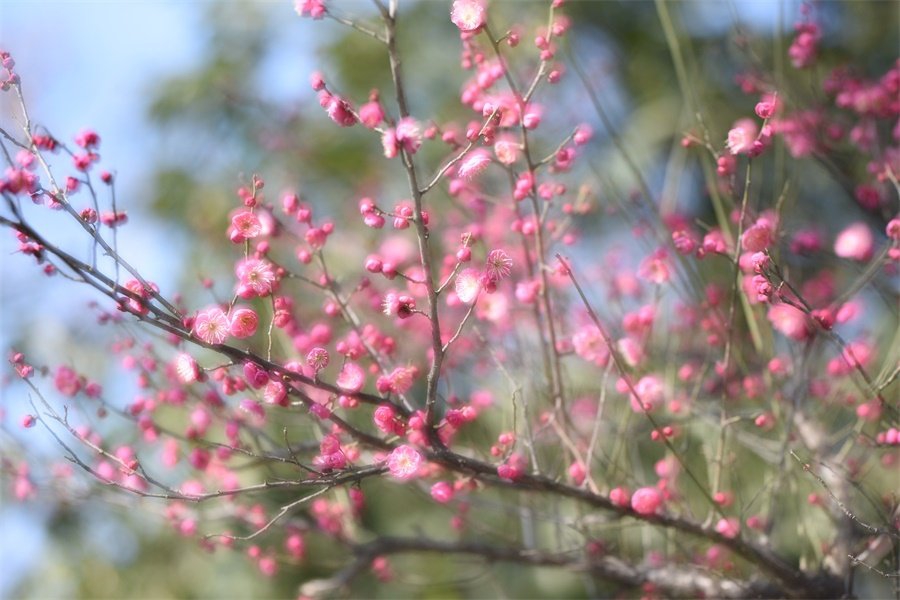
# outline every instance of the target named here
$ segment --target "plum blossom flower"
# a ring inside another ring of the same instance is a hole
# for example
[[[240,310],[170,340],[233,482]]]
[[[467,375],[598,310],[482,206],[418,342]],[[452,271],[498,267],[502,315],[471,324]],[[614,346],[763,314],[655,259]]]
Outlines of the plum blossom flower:
[[[730,152],[734,155],[747,153],[753,148],[753,144],[757,137],[758,133],[758,126],[752,119],[747,118],[736,121],[729,132],[726,144]]]
[[[482,2],[478,0],[456,0],[451,7],[451,20],[461,31],[465,33],[478,31],[485,23],[485,8]]]
[[[418,471],[422,461],[422,455],[410,445],[402,445],[394,449],[388,457],[387,462],[387,466],[390,473],[393,477],[403,480],[409,479],[415,476]]]
[[[457,173],[461,178],[469,180],[483,172],[490,163],[491,159],[489,155],[485,150],[480,149],[472,152],[463,160],[458,169]]]
[[[834,249],[836,255],[840,257],[860,261],[866,261],[872,257],[874,246],[874,239],[869,227],[862,222],[858,222],[851,225],[844,229],[838,236],[835,242]]]
[[[234,243],[239,243],[259,236],[262,232],[263,228],[259,218],[256,214],[248,210],[242,210],[235,214],[232,218],[230,227],[228,231],[229,239]]]
[[[495,249],[488,254],[485,264],[485,274],[490,282],[497,282],[510,275],[513,264],[512,259],[507,252],[501,249]]]
[[[198,380],[200,372],[199,367],[195,359],[190,355],[186,353],[181,353],[176,357],[175,364],[175,369],[178,377],[181,382],[187,384]]]
[[[798,309],[786,304],[778,304],[770,307],[767,316],[774,328],[790,339],[798,341],[802,341],[808,338],[812,333],[812,329],[806,315]]]
[[[247,308],[239,308],[234,310],[231,316],[229,330],[232,336],[238,338],[246,338],[254,335],[258,326],[258,315],[253,309]]]
[[[661,506],[663,501],[662,493],[656,488],[652,487],[643,487],[635,491],[632,496],[631,501],[632,509],[636,512],[643,515],[651,515],[656,513]]]
[[[480,276],[478,271],[473,268],[467,268],[460,272],[457,276],[455,284],[455,292],[460,301],[466,304],[472,304],[475,300],[481,288]]]
[[[324,369],[329,364],[329,355],[327,350],[321,347],[314,347],[307,353],[306,360],[307,364],[317,373]]]
[[[302,17],[310,17],[315,20],[319,20],[323,18],[326,12],[324,0],[294,0],[294,8],[298,15]]]
[[[218,307],[211,307],[199,312],[194,322],[193,329],[194,334],[203,341],[209,344],[220,344],[224,343],[228,336],[230,328],[229,320],[224,311]]]
[[[510,165],[516,162],[519,156],[520,146],[518,142],[511,138],[499,138],[494,144],[493,149],[498,161],[505,165]]]
[[[237,265],[235,271],[240,281],[237,292],[237,294],[243,298],[251,298],[255,296],[265,296],[271,293],[273,290],[276,278],[272,265],[266,261],[254,258],[251,258],[240,261]]]
[[[396,127],[387,129],[382,136],[382,142],[385,158],[392,158],[396,157],[401,149],[405,151],[409,154],[415,154],[421,146],[423,137],[419,123],[413,117],[404,117],[399,120]]]
[[[365,383],[365,373],[361,367],[355,363],[351,362],[346,362],[340,372],[336,380],[336,385],[345,392],[350,393],[355,393],[361,390]]]

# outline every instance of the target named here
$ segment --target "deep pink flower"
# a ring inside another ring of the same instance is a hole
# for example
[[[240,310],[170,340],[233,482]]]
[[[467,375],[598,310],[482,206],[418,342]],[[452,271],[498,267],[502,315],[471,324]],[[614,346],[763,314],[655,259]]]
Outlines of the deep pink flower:
[[[57,370],[54,377],[54,384],[57,390],[63,395],[70,398],[75,396],[82,389],[84,381],[73,369],[65,365],[61,365]]]
[[[298,15],[302,17],[310,17],[316,20],[319,20],[323,18],[326,12],[325,4],[324,0],[294,0],[294,8]]]
[[[245,338],[253,336],[256,332],[258,327],[258,315],[253,309],[247,308],[237,308],[232,312],[229,331],[233,337],[240,338]]]
[[[663,501],[662,493],[656,487],[643,487],[634,492],[631,499],[631,505],[633,510],[638,513],[644,515],[651,515],[656,513],[661,506]]]
[[[437,502],[443,504],[450,502],[452,500],[454,493],[453,487],[448,482],[440,481],[431,486],[430,493],[433,499]]]

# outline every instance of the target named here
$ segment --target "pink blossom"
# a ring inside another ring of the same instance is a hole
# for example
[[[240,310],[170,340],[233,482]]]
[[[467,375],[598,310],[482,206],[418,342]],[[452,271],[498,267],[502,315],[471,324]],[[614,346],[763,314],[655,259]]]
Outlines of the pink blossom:
[[[401,445],[394,449],[387,458],[387,466],[390,473],[395,478],[404,480],[414,477],[418,472],[422,459],[421,454],[411,446],[407,445]]]
[[[641,378],[634,386],[634,393],[631,394],[630,401],[632,409],[636,412],[652,412],[662,405],[664,401],[664,391],[662,382],[656,375],[648,375]]]
[[[669,281],[671,275],[667,258],[664,253],[657,252],[643,260],[639,266],[637,274],[641,278],[655,284],[660,285]]]
[[[715,527],[715,529],[718,533],[727,538],[736,538],[740,532],[740,521],[734,517],[729,518],[723,518],[718,521]]]
[[[457,276],[455,283],[455,292],[460,301],[466,304],[472,304],[477,297],[481,289],[480,274],[476,269],[472,268],[462,270]]]
[[[54,384],[58,392],[67,397],[73,397],[83,388],[83,379],[72,369],[65,365],[61,365],[57,370],[54,377]]]
[[[485,264],[485,274],[491,283],[497,282],[509,276],[513,265],[512,259],[507,252],[501,249],[496,249],[489,252]]]
[[[651,515],[656,513],[661,506],[663,501],[662,493],[656,488],[652,487],[643,487],[634,492],[631,499],[631,506],[634,511],[642,515]]]
[[[230,327],[228,319],[224,311],[218,307],[211,307],[199,312],[196,317],[194,322],[193,329],[194,334],[203,341],[209,344],[220,344],[224,343],[228,336]]]
[[[337,96],[329,96],[328,101],[325,106],[328,115],[331,120],[342,127],[349,127],[354,125],[357,121],[350,105],[347,101]]]
[[[440,481],[431,486],[430,493],[433,499],[437,502],[443,504],[450,502],[452,500],[454,493],[453,487],[448,482]]]
[[[767,249],[772,242],[773,233],[772,230],[772,225],[768,219],[760,218],[757,222],[746,230],[742,236],[741,241],[743,249],[749,252],[761,252]]]
[[[737,120],[729,132],[726,144],[731,154],[735,155],[748,153],[752,148],[758,134],[758,127],[755,121],[748,118]]]
[[[318,373],[328,365],[329,361],[329,355],[326,349],[319,347],[314,347],[307,353],[306,360],[307,364],[312,368],[315,373]]]
[[[576,354],[585,360],[596,364],[599,366],[605,366],[608,362],[610,356],[608,347],[599,330],[596,326],[590,325],[582,328],[572,336],[572,344]]]
[[[874,237],[869,227],[861,222],[857,222],[844,229],[838,236],[834,245],[834,251],[836,255],[840,257],[858,261],[867,261],[872,257],[874,248]]]
[[[510,138],[500,138],[495,142],[493,147],[496,158],[501,164],[508,165],[515,163],[519,156],[520,146],[518,142]]]
[[[230,240],[234,243],[240,243],[246,240],[254,238],[260,235],[263,229],[259,217],[254,213],[248,210],[241,210],[232,217],[231,226],[228,232]]]
[[[181,353],[176,357],[175,364],[175,369],[178,377],[181,382],[187,384],[196,381],[199,377],[200,372],[199,367],[195,359],[190,355],[186,353]]]
[[[485,8],[482,2],[478,0],[456,0],[451,7],[451,20],[461,31],[465,33],[478,31],[486,22]]]
[[[610,490],[609,497],[610,501],[615,505],[621,507],[626,507],[630,505],[629,491],[625,488],[617,487]]]
[[[380,103],[376,100],[371,101],[362,105],[359,110],[359,115],[361,123],[367,128],[372,129],[378,126],[384,119],[384,113]]]
[[[404,117],[399,120],[395,129],[395,135],[398,145],[410,154],[415,154],[422,144],[422,135],[419,123],[413,117]]]
[[[229,330],[232,336],[240,339],[251,337],[256,333],[258,326],[258,315],[253,309],[247,308],[237,308],[232,312]]]
[[[350,393],[356,393],[361,390],[365,383],[365,372],[360,366],[353,362],[346,362],[343,366],[336,380],[336,385],[345,392]]]
[[[786,304],[777,304],[771,306],[768,311],[767,315],[774,328],[790,339],[798,341],[802,341],[810,337],[812,333],[812,329],[806,315],[798,309]]]
[[[492,160],[486,150],[479,149],[470,153],[461,163],[458,169],[457,173],[460,178],[469,180],[475,177],[484,171]]]
[[[294,8],[298,15],[302,17],[310,17],[316,20],[319,20],[323,18],[326,12],[324,0],[294,0]]]
[[[264,260],[253,258],[241,260],[237,265],[235,271],[239,281],[237,295],[243,298],[251,298],[255,296],[265,297],[273,291],[276,280],[275,274],[271,264]]]

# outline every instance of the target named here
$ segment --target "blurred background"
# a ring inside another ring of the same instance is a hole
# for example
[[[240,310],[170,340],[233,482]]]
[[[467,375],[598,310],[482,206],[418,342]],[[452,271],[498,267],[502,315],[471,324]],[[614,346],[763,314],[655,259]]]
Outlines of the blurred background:
[[[271,190],[300,189],[319,212],[340,218],[342,204],[381,176],[385,164],[365,131],[336,129],[325,117],[307,83],[312,70],[321,70],[342,94],[361,102],[372,88],[389,89],[387,63],[369,40],[330,21],[300,20],[289,2],[72,1],[4,0],[0,5],[0,46],[15,58],[33,120],[67,142],[87,126],[101,135],[101,167],[115,174],[119,206],[126,207],[131,223],[119,237],[119,251],[165,292],[202,295],[201,278],[230,272],[231,261],[224,234],[227,213],[235,204],[234,190],[254,173],[263,174]],[[300,572],[264,579],[238,553],[208,553],[172,534],[161,516],[164,507],[136,512],[129,497],[80,489],[60,500],[50,472],[36,473],[37,498],[24,504],[14,501],[4,480],[0,521],[0,597],[255,597],[294,596]],[[570,51],[577,55],[658,193],[691,204],[703,185],[699,174],[686,173],[674,189],[661,188],[683,132],[682,99],[653,2],[591,0],[565,4],[574,25]],[[700,0],[670,4],[683,37],[694,49],[697,93],[707,99],[709,128],[723,138],[736,117],[751,115],[755,99],[740,93],[734,77],[757,67],[774,71],[800,13],[800,2]],[[54,367],[63,356],[74,360],[124,400],[134,394],[133,383],[103,376],[110,367],[104,332],[97,333],[87,305],[98,298],[79,286],[48,280],[16,252],[16,241],[5,231],[0,247],[0,347],[24,350],[33,362]],[[401,2],[403,18],[416,25],[402,39],[414,113],[421,116],[460,115],[458,96],[466,74],[443,66],[459,52],[458,36],[448,22],[449,1]],[[899,55],[897,2],[816,2],[814,14],[823,27],[823,63],[851,62],[879,77]],[[1,451],[48,463],[61,452],[46,432],[20,429],[19,420],[31,410],[21,386],[3,385]],[[592,164],[603,165],[609,187],[626,197],[635,187],[579,87],[574,84],[563,93],[558,116],[577,114],[595,128]],[[545,10],[542,2],[493,0],[492,21],[499,23]],[[367,19],[374,13],[369,1],[329,1],[340,13]],[[21,120],[10,94],[0,95],[0,123],[13,130]],[[855,214],[837,204],[821,215],[823,227],[835,229]],[[522,595],[533,588],[552,594],[557,581],[522,581]],[[587,235],[623,237],[598,221]],[[77,240],[62,223],[50,222],[62,240]],[[812,182],[821,180],[821,167],[810,165]],[[786,76],[804,78],[810,74],[790,71]]]

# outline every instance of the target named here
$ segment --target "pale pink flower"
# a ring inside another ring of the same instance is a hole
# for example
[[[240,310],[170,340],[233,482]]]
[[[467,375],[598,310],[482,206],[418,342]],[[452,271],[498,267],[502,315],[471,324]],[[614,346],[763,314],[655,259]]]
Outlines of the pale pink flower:
[[[460,301],[466,304],[472,304],[477,297],[481,289],[480,274],[475,268],[469,268],[460,272],[457,276],[455,284],[455,292]]]
[[[745,154],[751,150],[759,132],[756,122],[749,118],[741,119],[734,123],[733,128],[729,131],[726,145],[732,155]]]
[[[395,129],[395,135],[397,143],[410,154],[414,154],[421,147],[422,141],[422,132],[419,124],[413,117],[404,117],[399,120]]]
[[[609,349],[599,330],[596,326],[590,325],[582,328],[572,336],[572,343],[575,353],[586,361],[592,362],[600,366],[604,366],[608,363],[609,357]]]
[[[175,364],[175,369],[178,377],[181,382],[187,384],[196,381],[199,377],[200,372],[199,367],[195,359],[190,355],[186,353],[181,353],[176,357]]]
[[[239,243],[257,237],[262,233],[263,229],[260,219],[256,214],[248,210],[241,210],[232,217],[231,226],[228,232],[230,240],[234,243]]]
[[[266,261],[254,258],[249,258],[239,262],[236,267],[236,274],[240,280],[237,292],[237,294],[243,298],[251,298],[255,296],[266,296],[272,292],[276,280],[276,276],[271,264]]]
[[[361,390],[365,383],[365,372],[360,366],[352,362],[346,362],[340,372],[336,380],[336,385],[345,392],[350,393],[355,393]]]
[[[194,320],[193,331],[196,336],[208,344],[223,344],[229,335],[230,324],[228,318],[223,310],[218,307],[211,307],[199,312]]]
[[[497,323],[501,322],[509,315],[509,303],[508,296],[504,294],[487,294],[480,300],[476,309],[476,315],[479,319]]]
[[[874,238],[869,227],[861,222],[857,222],[844,229],[838,236],[835,242],[834,249],[835,254],[840,257],[858,261],[864,261],[868,260],[872,257],[874,248]]]
[[[388,469],[391,475],[398,479],[410,479],[416,475],[422,461],[422,455],[410,445],[402,445],[394,449],[388,457],[387,462]]]
[[[485,170],[492,160],[486,150],[479,149],[472,152],[465,158],[464,158],[457,171],[458,176],[464,179],[471,179],[478,175]]]
[[[478,0],[456,0],[452,6],[450,16],[453,23],[459,28],[461,32],[473,32],[479,30],[486,22],[485,8],[482,2]]]
[[[631,393],[630,402],[632,409],[636,412],[652,412],[664,403],[664,390],[663,385],[659,378],[654,375],[648,375],[641,378],[634,386],[634,391],[637,395]]]
[[[507,252],[501,249],[495,249],[488,254],[485,264],[485,274],[490,282],[497,282],[510,275],[513,262],[511,258]]]
[[[493,147],[495,155],[501,164],[508,165],[515,163],[518,158],[520,150],[520,146],[515,140],[507,138],[501,138],[496,141]]]
[[[805,314],[799,310],[787,304],[777,304],[770,307],[767,315],[774,328],[790,339],[798,341],[802,341],[808,338],[812,333],[812,329]]]
[[[660,285],[669,281],[671,274],[667,258],[664,253],[657,252],[643,260],[639,266],[637,273],[640,278],[655,284]]]

